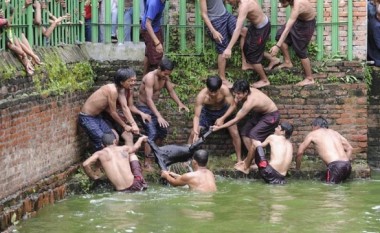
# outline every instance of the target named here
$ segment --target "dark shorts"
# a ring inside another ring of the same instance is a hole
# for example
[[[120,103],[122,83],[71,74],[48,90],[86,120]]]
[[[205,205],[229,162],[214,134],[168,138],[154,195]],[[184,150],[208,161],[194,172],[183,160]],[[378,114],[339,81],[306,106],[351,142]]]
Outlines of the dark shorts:
[[[132,173],[134,176],[134,180],[132,185],[128,188],[123,190],[118,190],[121,192],[128,192],[143,191],[147,189],[148,187],[148,186],[143,177],[142,172],[142,170],[139,161],[131,161],[130,164]]]
[[[137,118],[143,127],[147,136],[149,140],[154,141],[159,138],[162,139],[166,137],[167,133],[167,129],[165,128],[160,127],[158,120],[156,116],[149,107],[142,105],[137,105],[136,107],[141,111],[151,116],[151,122],[143,122],[142,118],[140,116],[138,117]]]
[[[261,114],[255,113],[253,117],[247,121],[240,131],[242,136],[249,137],[249,138],[263,142],[269,135],[273,133],[275,128],[278,126],[280,119],[280,115],[279,111],[275,111],[270,113],[265,114]]]
[[[200,115],[200,119],[199,126],[206,129],[206,131],[209,127],[214,125],[216,120],[224,115],[227,110],[228,110],[229,106],[228,105],[224,105],[222,109],[218,110],[211,110],[205,107],[203,107]]]
[[[299,58],[304,59],[308,57],[307,54],[307,47],[313,35],[315,28],[316,21],[315,19],[308,21],[302,21],[297,19],[295,23],[291,29],[286,39],[285,38],[285,43],[289,45],[290,46],[292,46],[296,54]],[[276,36],[276,40],[278,41],[285,28],[284,24],[277,32]]]
[[[245,41],[243,49],[243,51],[247,61],[247,63],[252,64],[258,64],[262,61],[265,50],[266,43],[268,39],[270,34],[271,26],[270,22],[268,20],[268,23],[263,27],[259,29],[252,25],[248,28],[248,30]]]
[[[260,168],[259,171],[260,176],[263,178],[266,183],[273,184],[284,184],[286,183],[285,178],[286,177],[282,175],[278,172],[272,167],[268,164],[265,168]]]
[[[145,49],[145,55],[148,59],[148,62],[150,66],[158,66],[163,57],[163,53],[158,53],[154,44],[154,42],[150,36],[147,30],[141,30],[141,34],[144,40],[146,48]],[[162,45],[163,45],[163,38],[162,31],[161,29],[155,33],[156,37],[158,38]]]
[[[102,140],[103,135],[106,133],[112,133],[111,129],[107,123],[103,118],[102,116],[93,116],[87,115],[83,113],[79,113],[78,121],[79,123],[83,128],[89,136],[91,141],[92,141],[97,151],[103,149]]]
[[[223,36],[222,43],[218,42],[220,41],[215,41],[212,34],[208,28],[206,26],[206,30],[211,39],[216,43],[216,50],[218,54],[222,54],[227,47],[229,43],[234,31],[236,27],[236,22],[237,20],[235,16],[228,12],[225,13],[225,14],[211,21],[211,23],[215,29],[216,30]]]
[[[345,180],[349,177],[352,169],[350,161],[335,161],[328,164],[327,169],[326,178],[326,182],[331,183],[340,183]]]

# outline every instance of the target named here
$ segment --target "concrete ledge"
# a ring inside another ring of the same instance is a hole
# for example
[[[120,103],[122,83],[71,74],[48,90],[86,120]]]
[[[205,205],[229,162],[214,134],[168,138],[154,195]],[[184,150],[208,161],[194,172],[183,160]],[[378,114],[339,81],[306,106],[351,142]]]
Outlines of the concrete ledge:
[[[114,44],[92,43],[88,42],[80,45],[81,48],[87,55],[90,59],[98,61],[115,61],[119,60],[138,61],[143,61],[145,56],[145,43],[141,42],[136,43],[130,42],[126,42],[123,44]]]

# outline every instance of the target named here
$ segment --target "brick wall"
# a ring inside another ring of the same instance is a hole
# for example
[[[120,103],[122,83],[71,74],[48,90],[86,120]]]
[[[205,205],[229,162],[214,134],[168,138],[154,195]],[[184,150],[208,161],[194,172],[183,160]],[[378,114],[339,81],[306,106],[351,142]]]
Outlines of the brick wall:
[[[379,118],[380,112],[380,101],[379,103],[380,95],[380,68],[373,68],[372,74],[373,76],[372,87],[369,93],[368,117],[368,162],[370,166],[375,167],[380,167],[380,116]]]

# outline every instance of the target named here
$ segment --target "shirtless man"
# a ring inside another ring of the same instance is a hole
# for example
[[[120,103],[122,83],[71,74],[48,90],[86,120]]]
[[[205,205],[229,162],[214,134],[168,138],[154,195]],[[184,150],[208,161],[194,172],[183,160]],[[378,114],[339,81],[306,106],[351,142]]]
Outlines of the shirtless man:
[[[148,136],[149,140],[153,141],[157,144],[161,144],[161,141],[166,137],[169,124],[164,118],[158,110],[155,104],[159,97],[160,93],[163,88],[166,88],[170,96],[179,106],[179,112],[183,109],[189,113],[189,109],[181,101],[178,97],[174,89],[174,86],[169,77],[174,67],[173,62],[165,58],[161,62],[159,68],[156,69],[150,72],[143,77],[139,90],[139,95],[137,105],[137,109],[146,114],[151,115],[151,121],[147,122],[140,119],[145,131]],[[150,171],[154,156],[151,153],[151,149],[149,145],[145,143],[144,153],[145,151],[145,161],[144,166]]]
[[[232,113],[236,107],[233,97],[229,89],[226,85],[222,85],[222,81],[220,77],[216,76],[212,76],[207,79],[206,84],[207,88],[202,89],[199,93],[196,98],[195,105],[195,112],[193,120],[193,129],[191,132],[189,139],[188,144],[192,144],[198,140],[200,132],[203,130],[207,130],[210,126],[214,125],[222,125],[225,121]],[[228,128],[235,150],[238,161],[241,161],[241,139],[238,130],[237,125],[233,125]]]
[[[288,140],[292,134],[293,130],[293,126],[287,122],[283,122],[276,127],[274,134],[268,136],[266,140],[262,144],[257,147],[257,152],[255,157],[255,161],[258,167],[260,176],[269,184],[286,184],[285,177],[287,172],[291,164],[293,156],[293,148],[292,143]],[[269,164],[266,159],[263,148],[270,144],[270,152],[271,152]]]
[[[247,156],[244,161],[239,162],[235,165],[235,169],[249,175],[249,169],[255,154],[256,148],[263,141],[272,133],[273,133],[279,122],[280,118],[280,114],[276,105],[269,97],[259,90],[255,88],[250,88],[248,81],[244,80],[237,80],[232,87],[232,92],[235,97],[235,103],[241,102],[243,105],[234,118],[220,126],[215,125],[211,127],[215,131],[229,127],[237,123],[247,115],[250,111],[254,111],[253,117],[249,120],[248,120],[240,131],[244,143],[248,151]]]
[[[238,5],[238,16],[236,26],[231,39],[227,47],[223,53],[223,58],[230,58],[232,53],[232,48],[237,41],[241,33],[243,35],[241,40],[242,58],[242,70],[253,69],[260,75],[260,80],[252,85],[255,88],[259,88],[270,85],[269,79],[266,75],[261,62],[264,56],[270,60],[270,66],[272,66],[276,63],[278,59],[274,58],[268,53],[264,53],[267,39],[268,40],[270,33],[271,25],[268,18],[264,13],[259,3],[255,0],[227,0],[228,3],[234,6]],[[246,19],[251,23],[248,30],[243,30],[243,26]]]
[[[322,116],[315,118],[312,124],[312,130],[306,137],[303,142],[299,146],[296,158],[296,169],[299,170],[301,166],[301,160],[304,152],[311,142],[314,144],[317,151],[323,162],[327,165],[326,182],[329,183],[339,183],[347,179],[351,172],[352,148],[347,139],[337,132],[331,129],[328,129],[328,122]]]
[[[103,134],[107,133],[111,133],[111,129],[101,115],[103,111],[107,110],[113,119],[122,127],[124,131],[131,131],[134,133],[138,134],[139,130],[127,105],[125,97],[125,88],[128,88],[129,84],[126,69],[121,68],[117,72],[114,78],[114,83],[104,85],[94,92],[86,101],[79,114],[79,123],[90,137],[91,140],[94,144],[96,152],[104,147],[101,142]],[[116,110],[116,103],[117,99],[120,103],[125,115],[130,125],[129,125],[122,120]]]
[[[297,56],[301,59],[301,63],[305,73],[305,79],[297,84],[299,86],[309,85],[314,83],[310,61],[307,55],[307,47],[314,33],[316,21],[315,19],[316,11],[312,3],[308,0],[279,0],[283,8],[284,7],[291,6],[291,13],[287,23],[278,30],[276,37],[277,43],[269,51],[274,58],[281,48],[284,58],[284,63],[277,68],[289,68],[293,67],[289,53],[288,47],[292,46]]]
[[[103,144],[107,147],[101,150],[96,152],[83,163],[84,170],[89,177],[95,180],[102,178],[103,174],[102,169],[117,191],[127,192],[140,191],[147,189],[147,185],[143,177],[140,165],[137,156],[133,153],[140,148],[142,142],[147,140],[146,136],[141,136],[133,146],[117,146],[118,142],[113,133],[103,135],[102,140]],[[97,161],[100,161],[101,167],[97,165]]]
[[[192,162],[193,172],[189,172],[182,175],[179,175],[175,173],[167,171],[161,171],[161,177],[166,179],[171,185],[176,186],[181,186],[188,185],[191,190],[201,192],[215,192],[217,189],[215,182],[215,178],[213,173],[207,168],[208,154],[206,150],[199,150],[194,153]]]

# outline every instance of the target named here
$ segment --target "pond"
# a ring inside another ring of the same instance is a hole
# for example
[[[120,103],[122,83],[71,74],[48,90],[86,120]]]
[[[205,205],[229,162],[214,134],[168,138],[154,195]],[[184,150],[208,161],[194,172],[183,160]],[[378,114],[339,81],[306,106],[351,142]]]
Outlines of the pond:
[[[146,192],[140,193],[125,193],[109,192],[98,194],[74,195],[53,205],[44,208],[38,212],[37,217],[20,222],[13,232],[37,233],[46,232],[52,233],[91,232],[189,232],[332,232],[380,232],[380,180],[357,180],[339,185],[330,185],[315,181],[290,180],[288,184],[283,186],[266,185],[259,180],[239,179],[239,180],[217,177],[218,192],[211,194],[201,194],[189,191],[182,187],[178,188],[152,184]]]

